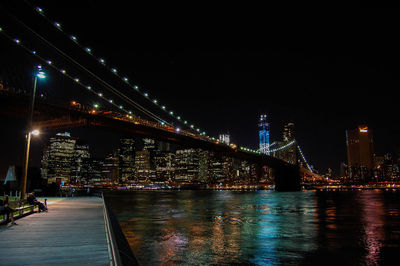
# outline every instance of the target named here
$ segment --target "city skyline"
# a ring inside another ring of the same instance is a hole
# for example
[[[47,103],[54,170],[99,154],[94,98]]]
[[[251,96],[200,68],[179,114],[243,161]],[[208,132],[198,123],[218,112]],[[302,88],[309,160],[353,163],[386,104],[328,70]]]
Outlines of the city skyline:
[[[60,21],[68,32],[76,33],[82,43],[91,47],[126,72],[131,78],[148,89],[149,93],[156,96],[176,110],[195,121],[212,135],[216,136],[229,130],[232,140],[244,146],[257,147],[257,121],[260,114],[266,113],[271,120],[271,141],[280,140],[282,128],[286,122],[294,122],[296,127],[296,138],[301,145],[306,156],[317,169],[339,168],[341,162],[346,162],[345,130],[365,124],[374,129],[376,151],[380,154],[391,152],[396,155],[398,126],[395,122],[395,97],[390,97],[392,89],[399,83],[393,74],[397,67],[394,63],[399,55],[391,49],[383,49],[394,44],[386,33],[390,32],[390,23],[381,34],[376,26],[371,28],[366,25],[358,29],[356,36],[351,36],[351,30],[338,26],[342,33],[328,32],[319,39],[309,32],[303,34],[294,32],[292,38],[273,38],[281,35],[273,33],[270,38],[277,42],[262,41],[257,34],[241,35],[241,41],[235,39],[231,28],[225,37],[218,36],[218,31],[205,26],[210,32],[204,32],[198,27],[184,38],[179,29],[164,32],[164,27],[159,28],[149,25],[140,27],[132,22],[137,38],[133,40],[121,25],[129,25],[127,15],[116,17],[111,14],[121,7],[110,7],[87,2],[77,9],[65,2],[54,4],[38,2],[49,16]],[[44,87],[59,86],[53,72],[51,78]],[[20,11],[11,5],[8,9],[22,20]],[[356,15],[362,18],[370,14],[368,10],[358,10]],[[19,57],[12,53],[3,57],[11,61]],[[297,39],[308,41],[294,45],[290,41]],[[387,10],[377,10],[377,17],[382,17]],[[2,45],[7,48],[13,45],[2,39]],[[100,18],[107,14],[113,19],[105,21]],[[18,52],[18,47],[4,50]],[[88,16],[87,10],[97,10]],[[321,41],[321,45],[312,44],[317,40]],[[377,37],[369,42],[364,42],[370,38]],[[348,38],[354,41],[349,45]],[[68,15],[73,11],[74,17]],[[353,26],[358,24],[348,23]]]

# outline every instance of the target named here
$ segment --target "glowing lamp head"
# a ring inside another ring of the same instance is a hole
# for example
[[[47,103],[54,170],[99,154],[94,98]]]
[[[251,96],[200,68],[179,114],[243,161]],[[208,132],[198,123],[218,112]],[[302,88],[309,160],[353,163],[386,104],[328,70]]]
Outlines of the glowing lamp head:
[[[38,65],[37,67],[36,76],[41,79],[47,78],[46,77],[46,75],[44,71],[43,70],[41,65]]]
[[[37,130],[33,130],[31,133],[31,134],[36,136],[40,134],[40,131],[36,129]]]
[[[38,78],[45,79],[46,77],[45,73],[42,71],[38,72],[36,75]]]

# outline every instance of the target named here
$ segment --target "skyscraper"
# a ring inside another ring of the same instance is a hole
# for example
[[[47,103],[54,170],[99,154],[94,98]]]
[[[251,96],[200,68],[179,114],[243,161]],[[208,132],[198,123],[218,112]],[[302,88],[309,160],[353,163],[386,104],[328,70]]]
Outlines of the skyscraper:
[[[199,156],[200,150],[191,148],[191,149],[176,150],[175,163],[175,181],[198,181],[199,175]]]
[[[150,153],[147,149],[143,151],[136,151],[135,160],[135,176],[136,182],[148,182],[149,180],[149,174],[151,169],[150,166]]]
[[[296,164],[297,160],[297,145],[295,144],[284,149],[277,151],[274,156],[292,164]],[[283,130],[283,141],[281,142],[277,142],[278,147],[286,145],[290,142],[295,140],[294,131],[294,123],[290,122],[286,124],[285,123]]]
[[[84,174],[88,172],[88,168],[87,159],[90,158],[89,145],[85,142],[81,140],[78,139],[75,144],[74,165],[72,165],[71,170],[71,182],[79,183],[81,182],[83,178],[83,174]]]
[[[230,135],[228,134],[220,134],[219,136],[219,140],[223,143],[227,144],[228,146],[230,143]]]
[[[76,152],[75,149],[76,139],[71,137],[69,133],[65,132],[66,133],[57,133],[55,137],[51,137],[49,146],[44,149],[42,161],[42,177],[47,179],[48,183],[69,184],[71,176],[72,168],[74,165],[74,161]]]
[[[111,153],[104,159],[104,162],[102,168],[102,176],[103,180],[107,182],[108,184],[112,183],[113,184],[117,184],[119,181],[119,168],[120,170],[119,163],[118,153],[115,151]]]
[[[290,141],[294,139],[294,123],[290,122],[284,126],[283,133],[283,141]]]
[[[134,178],[135,156],[135,143],[134,139],[128,138],[124,139],[120,139],[119,155],[120,175],[120,179],[123,183]]]
[[[261,153],[269,155],[270,154],[269,147],[269,124],[267,121],[267,116],[268,115],[264,114],[260,116],[259,129],[259,150]]]
[[[374,147],[372,130],[365,126],[360,126],[356,129],[348,130],[346,132],[346,141],[347,149],[348,165],[350,168],[350,177],[355,177],[364,178],[371,173],[373,166],[373,159]]]

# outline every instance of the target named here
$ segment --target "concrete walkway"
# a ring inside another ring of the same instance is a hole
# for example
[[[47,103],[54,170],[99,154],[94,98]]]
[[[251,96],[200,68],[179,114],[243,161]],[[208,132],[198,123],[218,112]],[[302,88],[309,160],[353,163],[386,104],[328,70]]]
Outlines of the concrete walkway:
[[[17,225],[9,225],[0,226],[0,265],[110,265],[110,260],[103,211],[103,202],[101,198],[92,197],[84,198],[48,198],[48,212],[35,213],[20,219],[16,220]]]

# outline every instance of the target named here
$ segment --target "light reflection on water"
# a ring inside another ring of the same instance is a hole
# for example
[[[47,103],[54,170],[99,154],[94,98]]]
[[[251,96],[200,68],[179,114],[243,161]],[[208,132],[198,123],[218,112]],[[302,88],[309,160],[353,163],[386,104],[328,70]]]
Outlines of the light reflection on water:
[[[211,191],[140,191],[131,193],[113,194],[108,198],[112,208],[119,220],[123,230],[134,253],[141,265],[169,265],[173,264],[216,265],[236,264],[277,265],[335,265],[342,263],[353,265],[375,265],[383,263],[388,264],[389,258],[394,257],[399,250],[400,228],[400,203],[398,193],[385,193],[381,191],[317,192],[312,191],[283,193],[263,191],[253,192]]]

